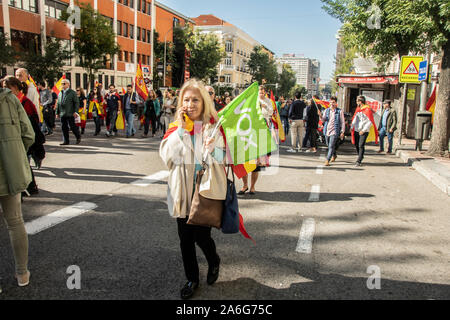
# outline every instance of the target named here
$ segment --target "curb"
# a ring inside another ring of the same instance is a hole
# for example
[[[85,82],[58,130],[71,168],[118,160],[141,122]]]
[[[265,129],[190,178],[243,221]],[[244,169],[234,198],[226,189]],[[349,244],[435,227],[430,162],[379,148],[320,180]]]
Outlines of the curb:
[[[444,177],[432,170],[428,168],[422,163],[420,159],[415,158],[408,155],[407,151],[398,150],[395,155],[400,158],[409,166],[413,168],[428,180],[434,184],[438,189],[450,196],[450,181]]]

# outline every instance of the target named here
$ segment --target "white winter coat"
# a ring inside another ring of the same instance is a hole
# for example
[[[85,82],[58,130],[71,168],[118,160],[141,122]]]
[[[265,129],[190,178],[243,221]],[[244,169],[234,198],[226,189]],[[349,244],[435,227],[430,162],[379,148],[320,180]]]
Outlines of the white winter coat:
[[[189,215],[194,188],[195,160],[200,164],[202,160],[203,146],[203,139],[206,139],[212,132],[215,126],[208,124],[203,126],[203,133],[199,133],[195,135],[195,150],[192,142],[190,133],[185,130],[179,129],[174,132],[162,141],[160,148],[160,156],[169,169],[168,188],[168,207],[170,215],[175,218],[184,218]],[[200,188],[200,194],[204,197],[217,200],[225,200],[227,189],[225,167],[223,162],[220,163],[208,153],[207,162],[208,166],[204,174]],[[224,149],[224,141],[219,131],[215,138],[215,146],[220,149]]]

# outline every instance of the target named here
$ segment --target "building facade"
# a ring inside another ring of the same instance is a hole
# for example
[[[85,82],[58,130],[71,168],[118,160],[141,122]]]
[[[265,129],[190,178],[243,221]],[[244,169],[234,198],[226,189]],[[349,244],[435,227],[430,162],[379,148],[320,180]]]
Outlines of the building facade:
[[[314,95],[319,93],[320,71],[320,62],[316,59],[312,59],[306,58],[301,55],[291,54],[284,54],[283,56],[276,59],[277,64],[282,65],[287,64],[291,66],[296,75],[296,84],[301,85],[308,91],[308,95]]]
[[[233,87],[233,95],[237,95],[243,91],[251,83],[252,79],[248,66],[249,59],[254,47],[261,44],[239,28],[223,20],[212,15],[202,15],[194,19],[196,28],[202,32],[215,34],[223,44],[226,54],[226,56],[218,66],[218,86]]]
[[[144,67],[144,74],[145,78],[151,78],[152,54],[152,28],[163,33],[167,27],[167,21],[186,21],[186,17],[157,2],[153,3],[149,0],[80,0],[81,3],[89,4],[103,16],[110,20],[116,41],[120,48],[120,52],[108,60],[104,69],[100,69],[96,79],[106,87],[113,83],[120,88],[132,83],[136,72],[137,65],[141,62]],[[10,36],[11,43],[17,51],[30,50],[43,50],[46,39],[50,37],[54,37],[62,40],[68,48],[73,48],[70,35],[74,32],[65,23],[58,20],[62,13],[75,5],[75,0],[2,0],[0,15],[0,30]],[[82,87],[87,89],[89,85],[87,73],[79,65],[77,57],[72,57],[64,69],[65,76],[71,81],[72,87]],[[2,69],[2,74],[14,74],[14,68]],[[167,38],[172,42],[172,36]],[[159,14],[162,19],[157,19]]]

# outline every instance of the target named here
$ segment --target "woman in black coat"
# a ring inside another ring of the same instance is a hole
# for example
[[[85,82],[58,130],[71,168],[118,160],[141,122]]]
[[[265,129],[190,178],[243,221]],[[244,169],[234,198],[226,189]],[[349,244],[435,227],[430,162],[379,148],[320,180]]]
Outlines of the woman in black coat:
[[[310,147],[309,152],[317,152],[317,134],[319,119],[319,114],[318,109],[313,99],[311,99],[308,104],[306,111],[306,118],[304,119],[306,122],[306,133],[303,142],[303,148],[307,148],[308,139],[310,142]]]

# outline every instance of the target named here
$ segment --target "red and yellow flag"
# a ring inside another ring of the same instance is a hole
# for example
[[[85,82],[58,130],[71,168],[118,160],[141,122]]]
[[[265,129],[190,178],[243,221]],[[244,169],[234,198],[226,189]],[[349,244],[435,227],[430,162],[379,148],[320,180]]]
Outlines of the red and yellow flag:
[[[437,94],[436,89],[437,91],[437,86],[435,85],[433,92],[426,106],[426,110],[432,113],[432,118],[431,122],[433,125],[434,121],[435,112],[436,102],[436,98]]]
[[[377,126],[374,119],[373,112],[373,111],[371,107],[367,105],[363,105],[360,109],[358,106],[353,117],[353,119],[355,118],[358,112],[361,112],[365,114],[368,118],[371,121],[372,125],[367,139],[366,142],[375,142],[375,144],[379,144],[379,134]],[[354,128],[352,131],[352,143],[355,144],[355,134],[358,134],[355,130]]]
[[[138,94],[145,100],[147,100],[149,94],[144,80],[141,63],[140,62],[137,68],[135,80],[135,89]]]
[[[66,79],[66,77],[64,74],[55,85],[52,89],[52,91],[58,95],[59,95],[59,94],[62,89],[62,80]]]
[[[330,102],[326,101],[313,98],[314,102],[318,105],[321,105],[323,108],[328,109],[330,106]]]
[[[278,109],[276,104],[274,95],[272,90],[271,93],[270,100],[271,100],[274,112],[272,116],[272,121],[274,124],[275,128],[278,132],[279,137],[281,141],[281,142],[285,142],[286,139],[284,130],[282,124],[280,116],[278,112]],[[281,131],[280,129],[281,127]]]

